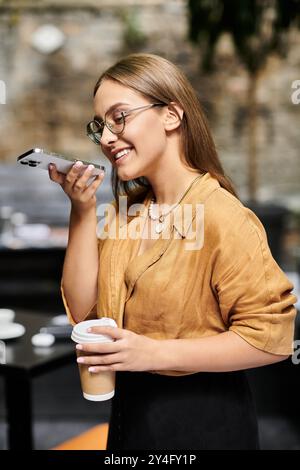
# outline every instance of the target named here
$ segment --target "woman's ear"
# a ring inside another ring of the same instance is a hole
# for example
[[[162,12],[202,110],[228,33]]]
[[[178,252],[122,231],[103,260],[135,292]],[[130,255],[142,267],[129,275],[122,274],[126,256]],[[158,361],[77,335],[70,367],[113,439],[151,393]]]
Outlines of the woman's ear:
[[[173,130],[177,128],[181,125],[181,121],[183,117],[184,112],[180,105],[174,102],[170,102],[165,109],[164,120],[165,130],[169,131]]]

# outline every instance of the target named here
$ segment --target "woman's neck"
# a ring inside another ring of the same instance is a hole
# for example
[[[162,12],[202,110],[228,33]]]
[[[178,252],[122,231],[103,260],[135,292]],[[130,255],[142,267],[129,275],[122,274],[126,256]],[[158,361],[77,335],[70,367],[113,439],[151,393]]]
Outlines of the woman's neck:
[[[167,177],[164,175],[156,175],[156,178],[149,179],[154,194],[155,202],[160,205],[165,204],[170,206],[176,204],[180,199],[191,183],[201,174],[200,170],[194,169],[190,169],[180,170],[180,172],[175,172],[169,173]]]

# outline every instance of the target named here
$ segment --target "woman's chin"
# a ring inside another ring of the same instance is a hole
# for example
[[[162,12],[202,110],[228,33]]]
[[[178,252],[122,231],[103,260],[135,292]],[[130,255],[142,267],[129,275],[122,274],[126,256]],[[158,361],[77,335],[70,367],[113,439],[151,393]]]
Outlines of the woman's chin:
[[[124,181],[129,181],[133,180],[137,178],[138,177],[134,175],[136,174],[129,174],[123,175],[125,174],[119,174],[118,172],[118,177],[120,180],[126,182]]]
[[[127,171],[124,169],[118,171],[118,178],[123,181],[128,181],[136,179],[141,177],[140,172],[139,173],[135,172],[132,171],[132,172]]]

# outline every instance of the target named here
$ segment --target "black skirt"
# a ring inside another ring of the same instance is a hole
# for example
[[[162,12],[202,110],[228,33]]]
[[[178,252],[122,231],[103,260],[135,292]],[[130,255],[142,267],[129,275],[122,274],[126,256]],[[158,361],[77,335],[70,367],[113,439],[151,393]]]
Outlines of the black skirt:
[[[176,450],[259,449],[257,420],[251,393],[244,371],[219,373],[199,373],[182,376],[167,376],[142,372],[116,372],[116,391],[112,402],[112,406],[107,447],[108,451],[141,449],[150,450]]]

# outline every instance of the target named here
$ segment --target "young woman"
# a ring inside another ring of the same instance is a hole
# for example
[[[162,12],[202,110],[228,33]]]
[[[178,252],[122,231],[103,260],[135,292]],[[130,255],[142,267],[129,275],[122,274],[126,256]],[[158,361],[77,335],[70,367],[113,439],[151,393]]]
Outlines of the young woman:
[[[88,134],[100,148],[112,166],[112,184],[115,200],[104,231],[97,233],[96,201],[95,194],[104,177],[98,177],[89,187],[90,167],[80,176],[80,163],[75,165],[65,177],[53,168],[49,170],[51,179],[59,183],[71,200],[69,238],[63,270],[61,288],[66,310],[72,324],[93,317],[109,316],[117,321],[118,328],[94,328],[93,332],[109,334],[115,341],[109,344],[84,345],[80,348],[90,354],[82,358],[95,375],[104,370],[116,370],[116,392],[113,400],[107,449],[258,449],[258,440],[256,416],[244,370],[285,360],[292,352],[296,297],[291,292],[293,286],[272,257],[263,226],[255,214],[241,203],[219,160],[211,134],[194,90],[182,72],[165,58],[149,54],[133,54],[121,60],[104,72],[97,82],[94,92],[95,117],[87,126]],[[120,210],[119,196],[126,196],[128,213]]]

